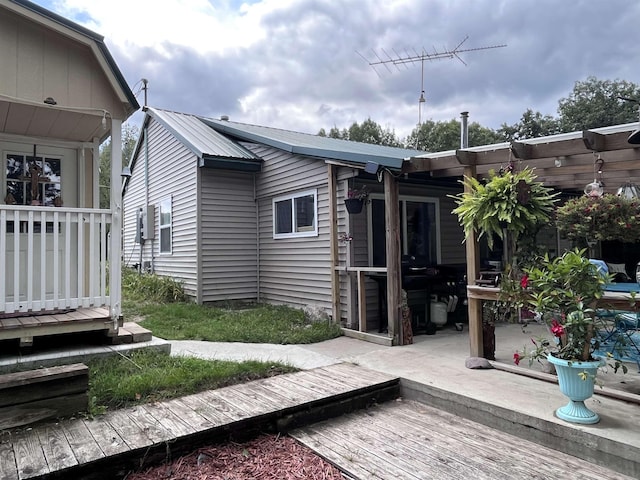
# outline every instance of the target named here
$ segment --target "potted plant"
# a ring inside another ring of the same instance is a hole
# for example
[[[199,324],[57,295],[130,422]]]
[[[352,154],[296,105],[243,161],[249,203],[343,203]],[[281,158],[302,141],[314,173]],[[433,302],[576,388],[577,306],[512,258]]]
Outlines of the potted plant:
[[[351,214],[357,214],[361,212],[364,204],[368,197],[369,193],[365,185],[360,188],[350,188],[347,193],[347,197],[345,200],[345,204],[347,211]]]
[[[570,199],[558,208],[556,212],[556,224],[561,235],[575,242],[580,246],[587,245],[592,246],[598,241],[616,240],[623,242],[637,242],[640,238],[640,199],[608,194],[598,197],[582,196]]]
[[[559,418],[576,423],[590,424],[599,422],[599,416],[584,405],[584,401],[592,396],[597,372],[606,362],[593,354],[599,347],[598,341],[601,319],[596,308],[597,301],[602,297],[605,284],[610,281],[610,276],[602,273],[585,255],[585,249],[575,249],[553,259],[547,254],[542,257],[537,266],[525,269],[525,274],[520,285],[522,298],[529,303],[539,317],[548,327],[554,340],[543,339],[533,340],[534,348],[530,351],[515,352],[514,359],[516,364],[528,357],[530,363],[544,359],[555,366],[561,391],[571,399],[568,404],[556,410],[556,414]],[[626,367],[616,359],[612,365],[616,372],[621,368],[626,374]]]

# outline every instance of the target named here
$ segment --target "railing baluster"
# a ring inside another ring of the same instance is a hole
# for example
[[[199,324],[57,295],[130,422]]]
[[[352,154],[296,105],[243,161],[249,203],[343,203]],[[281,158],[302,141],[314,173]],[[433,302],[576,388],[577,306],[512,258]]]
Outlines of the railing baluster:
[[[26,303],[25,308],[21,309],[24,311],[29,311],[33,310],[33,274],[34,238],[34,211],[28,211],[27,232],[27,267],[26,271],[27,281],[26,289],[27,289]]]
[[[59,235],[60,229],[59,214],[56,210],[53,215],[53,226],[54,230],[53,243],[53,254],[54,252],[53,261],[53,308],[59,308],[60,283],[60,268],[59,245]]]
[[[96,233],[95,214],[91,213],[89,217],[90,221],[89,236],[89,259],[92,259],[89,263],[89,305],[95,305],[96,289],[96,279],[97,271],[95,259],[96,259]]]
[[[100,288],[101,304],[103,305],[107,304],[106,289],[106,284],[107,280],[106,278],[107,256],[106,245],[107,247],[107,224],[106,215],[103,213],[101,216],[100,241]]]
[[[40,306],[39,310],[46,310],[47,308],[46,304],[47,266],[47,257],[46,253],[47,237],[47,216],[45,211],[42,211],[40,216],[41,228],[40,260],[40,292],[39,294]]]
[[[78,213],[77,218],[77,231],[78,233],[77,240],[77,294],[78,306],[82,306],[86,307],[85,300],[85,283],[84,260],[84,237],[85,239],[84,230],[85,230],[83,213]]]
[[[64,295],[65,303],[64,307],[69,307],[76,308],[78,304],[74,305],[71,301],[71,273],[72,275],[71,266],[71,212],[67,212],[65,216],[65,238],[64,261],[64,266],[63,271],[65,284]]]
[[[20,307],[20,236],[20,213],[17,209],[14,213],[14,250],[13,255],[14,291],[14,300],[12,312],[17,311]]]

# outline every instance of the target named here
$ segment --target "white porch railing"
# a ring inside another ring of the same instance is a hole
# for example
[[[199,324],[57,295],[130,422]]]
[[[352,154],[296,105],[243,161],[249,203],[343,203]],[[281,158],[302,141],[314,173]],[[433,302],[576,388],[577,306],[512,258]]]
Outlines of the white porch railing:
[[[0,205],[0,313],[39,312],[61,309],[108,306],[111,302],[107,293],[108,236],[111,219],[111,210],[7,205]]]

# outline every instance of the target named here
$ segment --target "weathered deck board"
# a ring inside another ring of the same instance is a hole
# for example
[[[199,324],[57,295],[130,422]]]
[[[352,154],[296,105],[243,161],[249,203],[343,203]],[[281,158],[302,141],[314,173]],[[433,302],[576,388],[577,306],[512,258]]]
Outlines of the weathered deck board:
[[[33,478],[50,472],[37,432],[29,430],[22,430],[15,434],[12,440],[14,452],[16,460],[18,477],[21,479]]]
[[[311,415],[324,415],[328,405],[339,405],[340,412],[344,411],[346,398],[350,392],[354,398],[359,398],[358,409],[377,386],[388,398],[399,393],[398,379],[384,374],[359,375],[361,367],[351,366],[332,374],[330,366],[318,373],[298,372],[205,392],[168,401],[116,410],[91,420],[78,418],[37,425],[27,430],[6,431],[0,446],[0,478],[10,480],[28,478],[79,478],[76,472],[81,472],[83,478],[116,478],[122,472],[142,467],[147,456],[158,458],[158,452],[163,457],[176,449],[194,448],[213,438],[224,436],[233,431],[234,425],[243,430],[254,422],[257,427],[267,420],[271,428],[279,428],[281,419],[286,419],[297,410],[307,418]],[[398,387],[391,394],[388,386]],[[356,380],[347,380],[350,374]]]
[[[515,436],[504,433],[434,408],[414,402],[389,402],[370,409],[295,430],[291,435],[351,475],[362,478],[437,478],[441,480],[467,478],[491,480],[519,478],[553,479],[564,478],[630,480],[627,476]],[[362,471],[370,472],[362,476]]]
[[[194,433],[199,430],[186,422],[177,414],[173,412],[169,404],[165,404],[161,402],[156,402],[156,403],[140,406],[156,419],[161,427],[175,436],[186,436]]]
[[[83,421],[69,420],[63,420],[60,425],[71,448],[79,464],[87,463],[104,457],[105,454]]]
[[[84,422],[86,427],[100,447],[106,457],[114,455],[130,450],[126,443],[120,435],[110,424],[106,417],[99,417],[93,420]]]
[[[45,426],[37,430],[37,432],[44,454],[48,466],[51,471],[56,471],[71,467],[78,464],[76,457],[65,435],[64,431],[59,424],[54,424]]]
[[[18,480],[18,475],[15,455],[12,443],[3,438],[0,442],[0,478],[8,480]]]

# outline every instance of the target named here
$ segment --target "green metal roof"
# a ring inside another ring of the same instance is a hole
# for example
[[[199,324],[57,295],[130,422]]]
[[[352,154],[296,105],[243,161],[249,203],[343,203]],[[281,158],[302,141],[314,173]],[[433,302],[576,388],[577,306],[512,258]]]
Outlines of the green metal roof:
[[[343,161],[363,166],[370,161],[389,168],[400,169],[404,159],[426,153],[422,151],[392,147],[338,139],[316,135],[260,126],[200,117],[200,119],[218,132],[223,133],[239,140],[264,144],[293,153],[308,156]]]

